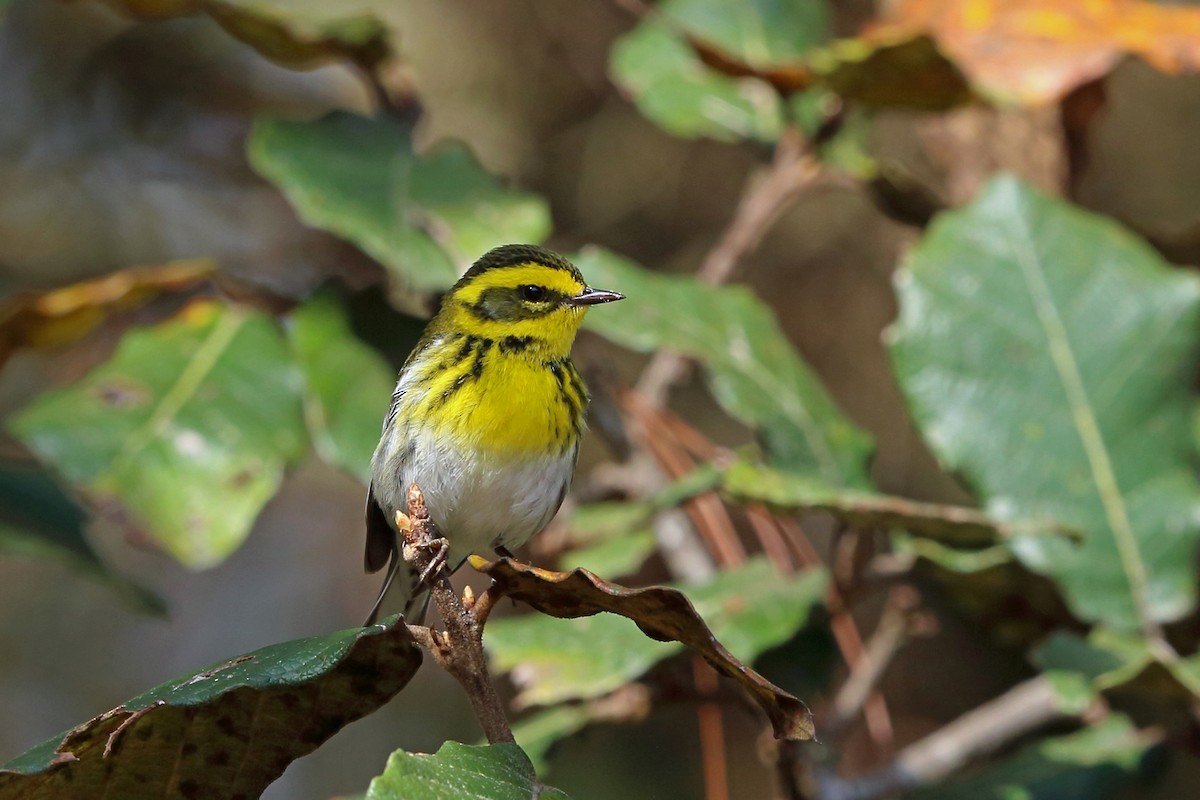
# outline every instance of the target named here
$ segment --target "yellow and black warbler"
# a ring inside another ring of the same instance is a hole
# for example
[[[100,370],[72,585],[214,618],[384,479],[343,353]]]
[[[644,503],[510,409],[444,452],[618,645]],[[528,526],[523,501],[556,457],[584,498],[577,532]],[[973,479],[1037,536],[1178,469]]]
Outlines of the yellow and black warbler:
[[[623,299],[618,292],[588,288],[579,270],[567,260],[540,247],[508,244],[492,250],[479,259],[449,291],[401,370],[372,464],[372,480],[366,507],[366,570],[373,573],[389,565],[389,573],[367,623],[372,624],[401,562],[395,522],[396,510],[405,510],[408,487],[415,482],[422,488],[432,521],[450,544],[449,564],[454,569],[473,551],[520,546],[546,526],[562,504],[574,471],[588,403],[587,389],[570,358],[570,350],[588,306]],[[407,613],[413,610],[414,581],[405,569],[403,585]]]

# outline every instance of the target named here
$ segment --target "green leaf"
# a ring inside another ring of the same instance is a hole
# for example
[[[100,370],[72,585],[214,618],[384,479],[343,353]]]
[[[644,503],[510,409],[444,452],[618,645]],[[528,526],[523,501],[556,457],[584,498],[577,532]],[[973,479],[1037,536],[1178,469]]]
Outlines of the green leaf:
[[[436,754],[412,754],[397,750],[390,756],[384,773],[372,781],[366,795],[367,800],[535,800],[570,800],[565,793],[539,783],[529,758],[516,744],[473,745],[445,742]]]
[[[581,567],[608,579],[615,579],[636,572],[656,550],[657,544],[653,530],[641,524],[634,527],[622,527],[605,536],[592,535],[594,531],[611,524],[609,519],[600,520],[601,513],[608,511],[623,511],[628,504],[613,502],[581,507],[572,514],[570,524],[572,528],[570,535],[573,546],[558,558],[557,569],[568,570]],[[579,545],[580,524],[587,525],[586,544]],[[615,517],[624,517],[627,515],[618,513]]]
[[[665,0],[658,8],[659,13],[671,21],[677,31],[698,39],[755,68],[766,69],[796,62],[811,48],[827,39],[830,22],[826,0],[733,0]]]
[[[215,565],[240,545],[265,502],[276,493],[286,465],[303,451],[305,440],[298,374],[274,320],[255,312],[202,300],[189,306],[172,321],[127,333],[114,356],[77,384],[42,395],[11,420],[11,428],[33,451],[96,499],[117,499],[164,549],[188,566],[199,568]]]
[[[647,19],[614,43],[610,66],[614,82],[627,93],[645,116],[671,134],[683,138],[710,138],[722,141],[754,140],[772,141],[779,136],[783,125],[783,107],[779,95],[765,82],[752,78],[733,78],[711,70],[700,61],[688,44],[665,24]]]
[[[645,352],[668,347],[703,363],[716,399],[733,416],[759,431],[774,465],[812,474],[834,485],[865,488],[870,485],[865,466],[871,447],[870,438],[846,419],[788,341],[769,309],[744,286],[714,287],[687,277],[653,274],[607,251],[590,249],[580,254],[576,262],[590,283],[623,292],[627,299],[586,318],[587,327],[626,347]]]
[[[654,664],[680,651],[684,645],[651,640],[629,621],[613,615],[604,614],[565,621],[541,615],[490,620],[485,643],[496,670],[513,673],[513,679],[521,689],[517,702],[530,705],[599,697],[644,674]],[[785,641],[806,624],[812,610],[821,602],[828,578],[823,570],[814,569],[786,578],[779,575],[768,561],[757,557],[736,569],[723,572],[707,585],[686,588],[686,594],[715,635],[738,660],[748,663],[762,652]]]
[[[1074,633],[1063,631],[1054,632],[1032,652],[1032,660],[1044,671],[1068,672],[1083,675],[1102,689],[1128,681],[1153,661],[1143,639],[1114,633],[1110,630],[1098,627],[1085,639]]]
[[[143,587],[111,571],[92,547],[84,532],[86,514],[45,472],[28,465],[4,461],[0,465],[0,554],[21,558],[42,559],[63,563],[80,573],[112,588],[120,598],[139,611],[160,615],[166,613],[163,599]]]
[[[405,686],[421,663],[421,652],[396,616],[380,625],[273,645],[161,685],[55,738],[0,766],[0,800],[88,800],[102,796],[132,800],[171,797],[257,797],[294,760],[312,751],[346,724],[377,709]]]
[[[1098,690],[1107,690],[1142,679],[1150,672],[1165,674],[1177,694],[1187,692],[1200,697],[1200,673],[1195,672],[1200,659],[1162,658],[1144,638],[1101,625],[1093,628],[1085,639],[1076,634],[1064,631],[1054,632],[1032,652],[1033,662],[1048,673],[1055,672],[1082,676]],[[1165,688],[1163,683],[1146,680],[1147,684],[1161,690]]]
[[[541,242],[552,228],[546,203],[534,195],[503,188],[483,170],[464,145],[446,142],[419,156],[413,151],[411,129],[387,119],[368,119],[340,111],[310,123],[261,117],[256,121],[248,145],[249,161],[260,174],[280,187],[303,221],[349,240],[386,267],[402,285],[420,291],[442,290],[451,285],[470,263],[492,247],[509,242]]]
[[[829,27],[828,10],[823,0],[798,0],[784,4],[770,0],[731,2],[724,0],[667,0],[614,45],[610,66],[614,81],[624,89],[647,117],[672,134],[683,137],[707,137],[728,141],[747,139],[772,141],[778,137],[789,111],[784,98],[761,73],[777,68],[799,66],[801,55],[826,39]],[[714,54],[720,62],[737,66],[724,72],[705,64],[695,47],[700,46]]]
[[[1200,283],[1195,276],[1171,269],[1153,250],[1111,223],[1041,195],[1008,177],[991,182],[971,206],[941,216],[916,248],[899,280],[901,315],[890,335],[896,373],[926,439],[945,467],[961,472],[980,496],[989,515],[1001,521],[1052,519],[1085,535],[1082,544],[1051,536],[1015,537],[1012,549],[1027,566],[1056,580],[1077,616],[1130,630],[1184,615],[1195,605],[1194,552],[1200,533],[1200,494],[1193,471],[1194,453],[1190,434]]]
[[[1063,736],[1045,738],[973,776],[950,781],[940,787],[912,793],[914,800],[1067,800],[1102,800],[1110,796],[1138,771],[1143,756],[1154,742],[1153,737],[1136,729],[1124,715],[1112,714],[1100,723],[1078,732]]]
[[[287,332],[305,381],[304,408],[308,429],[316,450],[326,461],[369,483],[371,458],[380,434],[380,427],[387,410],[394,383],[394,372],[382,357],[353,335],[343,310],[332,295],[324,294],[315,298],[293,313]]]

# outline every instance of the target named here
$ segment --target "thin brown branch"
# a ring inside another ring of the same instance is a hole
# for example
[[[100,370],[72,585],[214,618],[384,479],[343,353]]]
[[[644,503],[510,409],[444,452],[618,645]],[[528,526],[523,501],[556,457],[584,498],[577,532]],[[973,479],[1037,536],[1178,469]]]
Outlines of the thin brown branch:
[[[862,637],[842,595],[835,583],[831,582],[826,593],[826,602],[830,615],[830,627],[839,650],[849,670],[853,673],[866,655]],[[875,745],[885,752],[892,749],[894,738],[894,731],[885,698],[876,690],[872,690],[864,701],[863,711],[868,731]],[[793,547],[801,564],[805,566],[813,566],[823,563],[820,556],[797,521],[787,518],[780,518],[779,524]]]
[[[1103,709],[1092,708],[1078,716],[1064,711],[1056,691],[1045,676],[1039,676],[1018,685],[999,697],[967,713],[932,734],[902,750],[888,767],[875,773],[849,779],[829,775],[821,777],[819,800],[873,800],[914,788],[936,784],[980,758],[1037,729],[1056,721],[1085,718]]]
[[[405,560],[414,566],[419,574],[426,575],[432,597],[445,626],[442,633],[420,626],[408,626],[417,642],[426,649],[443,668],[462,685],[489,743],[513,742],[514,738],[504,709],[491,678],[482,644],[483,625],[501,590],[493,585],[477,599],[467,592],[462,600],[454,593],[445,559],[446,543],[430,518],[421,490],[414,483],[408,491],[408,516],[401,528],[404,540],[403,552]]]
[[[795,571],[796,567],[784,536],[776,520],[762,504],[752,504],[745,508],[746,517],[767,556],[781,573],[790,573]]]
[[[746,558],[745,550],[737,536],[732,520],[719,497],[712,491],[689,499],[683,505],[695,528],[718,563],[723,567],[735,566],[744,562]],[[637,432],[641,444],[648,449],[660,467],[670,478],[677,479],[692,471],[697,465],[661,424],[657,408],[644,403],[626,403],[625,407],[637,423]]]
[[[705,800],[729,800],[727,759],[723,724],[720,705],[711,699],[700,703],[696,709],[701,750],[705,788]],[[709,695],[717,690],[717,675],[700,655],[692,658],[693,668],[693,680],[699,695]]]
[[[914,632],[914,623],[920,598],[910,587],[902,586],[892,589],[879,622],[865,646],[863,654],[834,698],[832,720],[823,727],[831,736],[836,737],[864,707],[869,700],[877,683],[894,657]]]
[[[742,194],[733,218],[702,263],[696,274],[701,281],[716,285],[729,281],[744,257],[756,248],[772,225],[797,196],[812,184],[822,171],[811,142],[805,138],[794,125],[785,129],[776,146],[773,162],[762,173],[752,176]],[[652,404],[662,406],[671,387],[686,374],[687,361],[672,351],[658,351],[645,368],[637,384],[637,391]]]

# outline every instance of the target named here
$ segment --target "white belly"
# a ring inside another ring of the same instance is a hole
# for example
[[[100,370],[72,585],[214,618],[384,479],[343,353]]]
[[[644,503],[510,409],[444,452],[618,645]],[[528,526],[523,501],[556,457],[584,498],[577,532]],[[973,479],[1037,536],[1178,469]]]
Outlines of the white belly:
[[[489,555],[495,546],[518,547],[546,526],[560,507],[574,471],[576,451],[514,462],[506,458],[503,464],[474,451],[464,451],[446,438],[438,439],[426,433],[412,436],[413,447],[389,466],[399,470],[399,481],[376,481],[376,495],[390,521],[396,508],[404,510],[407,487],[415,482],[421,487],[432,519],[451,545],[451,564],[456,564],[473,552]]]

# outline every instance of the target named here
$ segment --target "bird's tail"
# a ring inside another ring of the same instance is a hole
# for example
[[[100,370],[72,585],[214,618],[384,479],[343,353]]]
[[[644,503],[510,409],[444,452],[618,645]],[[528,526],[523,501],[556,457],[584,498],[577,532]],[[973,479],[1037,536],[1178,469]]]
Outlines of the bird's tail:
[[[414,567],[401,559],[398,547],[392,551],[388,564],[386,577],[363,627],[374,625],[377,621],[385,598],[390,592],[394,599],[407,598],[404,602],[404,617],[407,623],[422,624],[428,607],[429,593],[426,587],[416,587],[418,575]]]

